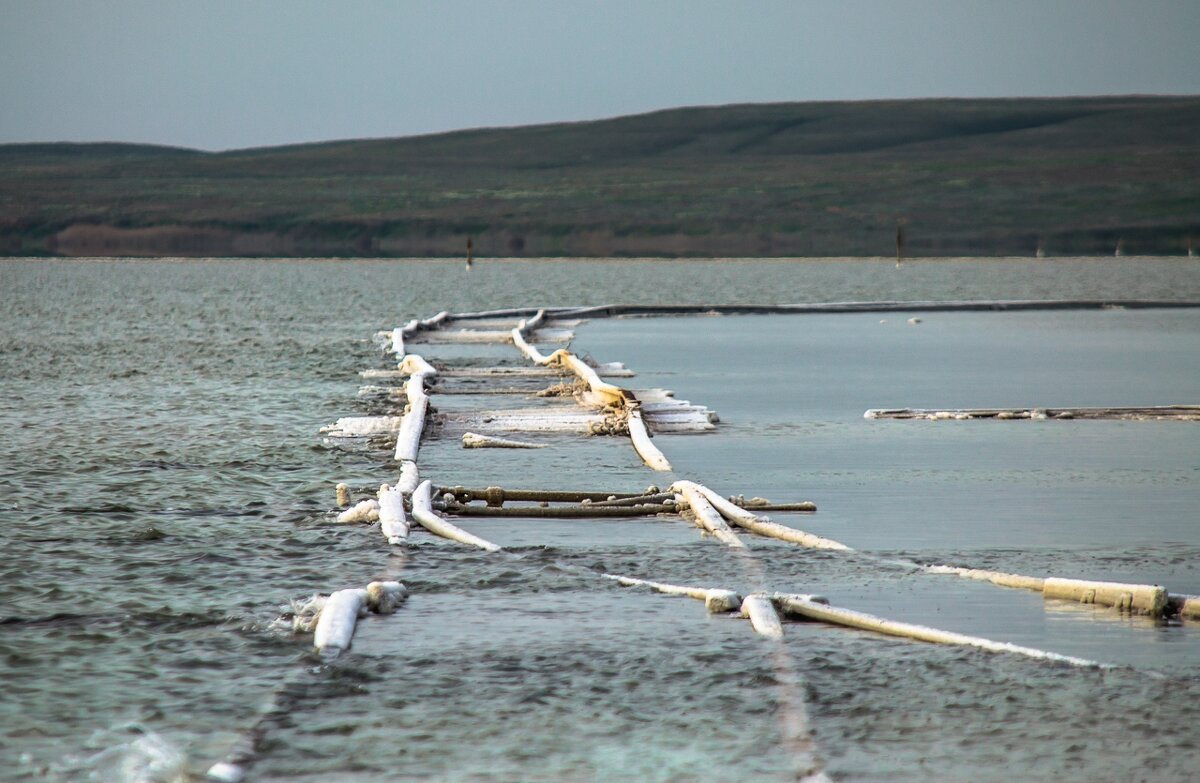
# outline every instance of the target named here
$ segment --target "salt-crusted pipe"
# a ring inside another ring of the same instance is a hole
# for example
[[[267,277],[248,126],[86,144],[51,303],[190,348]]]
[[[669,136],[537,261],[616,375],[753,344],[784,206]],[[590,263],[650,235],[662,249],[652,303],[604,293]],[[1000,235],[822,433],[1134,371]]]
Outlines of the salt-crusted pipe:
[[[626,391],[614,385],[601,380],[597,372],[585,362],[565,349],[556,350],[545,362],[552,366],[561,366],[569,370],[587,383],[591,392],[605,405],[623,406],[628,395]]]
[[[431,503],[431,482],[427,480],[421,483],[412,494],[412,513],[415,520],[425,528],[436,535],[465,544],[478,547],[487,551],[499,551],[501,547],[461,529],[434,513]]]
[[[845,609],[837,608],[792,596],[776,601],[785,614],[878,633],[933,643],[976,647],[990,652],[1018,654],[1034,658],[1068,663],[1078,666],[1107,668],[1107,665],[1081,658],[950,632],[918,625],[888,620],[864,613]]]
[[[519,350],[532,361],[540,365],[558,366],[568,369],[587,384],[592,399],[606,406],[627,407],[627,426],[635,450],[647,466],[656,471],[668,471],[672,469],[665,455],[652,443],[634,395],[626,390],[603,381],[592,367],[565,349],[559,349],[546,358],[524,340],[524,333],[529,327],[528,322],[522,320],[512,332],[512,340]],[[545,311],[541,309],[532,321],[538,322],[544,317]]]
[[[532,443],[483,435],[471,432],[467,432],[462,436],[463,448],[499,448],[522,449],[536,449],[545,448],[545,444]]]
[[[366,601],[370,611],[380,614],[391,614],[407,599],[408,593],[407,589],[402,583],[395,581],[372,581],[366,588]]]
[[[547,363],[548,358],[542,354],[533,346],[526,341],[521,328],[519,327],[512,329],[512,340],[515,346],[529,359],[536,364],[543,365]]]
[[[332,437],[367,437],[395,431],[400,425],[401,421],[399,416],[359,416],[341,417],[333,424],[321,427],[319,431]]]
[[[439,374],[446,377],[487,378],[544,378],[561,377],[562,373],[552,368],[544,366],[496,366],[494,367],[460,367],[443,369]],[[635,373],[618,362],[602,363],[595,368],[598,375],[612,377],[635,377]],[[359,377],[366,379],[396,379],[407,375],[398,369],[393,370],[373,369],[360,370]]]
[[[545,310],[539,310],[537,314],[528,320],[521,320],[512,331],[512,340],[514,344],[524,355],[536,364],[543,365],[547,364],[549,358],[540,353],[536,348],[526,341],[526,333],[531,334],[541,324],[545,317]]]
[[[716,588],[705,588],[685,586],[680,586],[606,573],[601,576],[613,580],[624,586],[644,586],[669,595],[679,595],[701,600],[705,602],[706,609],[711,613],[729,612],[739,608],[741,604],[741,597],[734,591]]]
[[[524,355],[536,364],[543,365],[547,363],[548,359],[526,341],[525,335],[527,331],[531,333],[535,328],[541,324],[545,317],[545,310],[541,309],[530,319],[519,321],[517,325],[512,331],[512,340],[514,344]]]
[[[419,483],[419,473],[415,461],[409,460],[401,461],[399,480],[395,487],[405,494],[411,494],[417,487]]]
[[[419,320],[413,319],[402,327],[396,327],[392,333],[392,340],[390,348],[392,353],[399,357],[403,357],[406,353],[405,346],[405,337],[409,334],[416,332],[419,327]]]
[[[343,511],[336,518],[336,522],[345,524],[352,523],[366,523],[380,519],[380,503],[373,499],[366,499]]]
[[[379,517],[382,532],[388,543],[394,545],[403,543],[408,537],[410,530],[410,525],[405,515],[402,490],[391,487],[387,484],[382,484],[378,493]]]
[[[769,598],[763,594],[757,593],[745,597],[741,605],[741,613],[743,617],[748,617],[754,630],[762,636],[773,639],[782,639],[783,633],[781,622],[774,606]]]
[[[533,330],[537,328],[542,324],[546,317],[546,310],[543,308],[537,311],[531,318],[521,320],[517,326],[523,331],[528,330]]]
[[[680,481],[671,486],[680,492],[684,487],[688,487],[703,497],[728,521],[757,534],[799,544],[811,548],[850,551],[849,547],[836,541],[811,534],[786,526],[772,522],[767,518],[758,516],[738,506],[707,487],[688,481]]]
[[[217,783],[241,783],[245,780],[246,774],[244,768],[240,765],[232,761],[222,761],[214,764],[206,771],[206,778]]]
[[[479,345],[484,344],[505,344],[514,342],[511,329],[489,330],[461,328],[437,330],[423,334],[421,342],[430,343]],[[542,329],[537,332],[536,339],[540,342],[567,343],[574,338],[574,333],[568,329]],[[531,331],[526,337],[533,339]]]
[[[939,565],[925,566],[926,573],[956,575],[964,578],[989,582],[1000,586],[1025,589],[1042,592],[1045,579],[1038,577],[1033,577],[994,571]]]
[[[256,719],[247,729],[243,730],[223,760],[211,765],[205,773],[205,779],[219,783],[242,783],[246,778],[245,765],[253,761],[264,730],[264,725],[271,717],[290,712],[291,700],[283,697],[290,691],[300,670],[296,670],[276,687],[269,701],[259,712]],[[401,583],[393,581],[377,581],[369,584],[361,593],[365,594],[365,603],[370,610],[383,614],[391,613],[407,598],[407,590]],[[297,615],[293,624],[294,629],[312,633],[319,622],[318,616],[328,601],[325,596],[316,595],[309,599],[291,602]],[[311,618],[311,622],[299,615],[306,611]],[[346,649],[329,647],[330,653]],[[357,613],[352,617],[356,625],[358,617]]]
[[[350,647],[357,620],[367,612],[367,590],[361,588],[338,590],[330,595],[320,613],[314,633],[313,646],[322,653],[339,654]]]
[[[407,383],[409,407],[402,419],[398,433],[394,458],[398,461],[416,461],[428,406],[428,397],[423,390],[423,376],[414,376]]]
[[[426,375],[431,377],[437,374],[437,370],[431,365],[421,356],[417,354],[407,354],[398,365],[399,371],[409,376]]]
[[[1142,613],[1157,617],[1164,615],[1168,602],[1168,596],[1165,587],[1154,585],[1143,585],[1098,581],[1052,578],[1044,579],[1043,592],[1044,598],[1069,600],[1089,604],[1099,604]]]
[[[426,329],[437,327],[448,320],[453,316],[447,311],[442,311],[431,317],[420,321],[421,328]]]
[[[663,453],[652,443],[638,405],[629,405],[627,423],[631,440],[636,451],[647,466],[656,471],[671,471],[671,465]]]
[[[335,486],[337,506],[344,508],[350,505],[350,493],[348,485],[344,483],[339,483]]]
[[[428,397],[424,388],[426,379],[436,374],[436,370],[418,355],[409,354],[400,365],[400,370],[411,374],[406,386],[406,390],[409,406],[400,423],[394,458],[398,461],[416,461],[428,406]]]
[[[686,504],[691,510],[698,525],[729,546],[736,548],[745,548],[745,544],[733,531],[704,495],[697,490],[696,486],[690,482],[680,482],[677,489],[677,505]]]

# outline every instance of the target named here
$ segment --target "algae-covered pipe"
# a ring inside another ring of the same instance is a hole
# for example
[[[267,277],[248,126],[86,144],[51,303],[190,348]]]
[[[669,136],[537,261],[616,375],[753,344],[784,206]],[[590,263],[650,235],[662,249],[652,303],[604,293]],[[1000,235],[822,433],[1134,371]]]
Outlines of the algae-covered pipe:
[[[585,505],[555,506],[489,506],[447,505],[444,512],[455,516],[476,517],[572,519],[630,518],[662,514],[678,514],[678,509],[675,505],[655,504],[624,506],[602,506],[598,504],[583,504]]]
[[[601,501],[597,501],[591,504],[594,507],[615,507],[635,505],[658,505],[669,499],[673,501],[675,494],[671,492],[662,492],[657,493],[627,497],[615,497]]]
[[[506,501],[552,502],[580,503],[585,500],[592,502],[643,497],[644,493],[626,493],[605,491],[505,489],[500,487],[472,488],[457,486],[436,486],[436,494],[452,493],[458,500],[485,500],[491,505],[499,505]]]

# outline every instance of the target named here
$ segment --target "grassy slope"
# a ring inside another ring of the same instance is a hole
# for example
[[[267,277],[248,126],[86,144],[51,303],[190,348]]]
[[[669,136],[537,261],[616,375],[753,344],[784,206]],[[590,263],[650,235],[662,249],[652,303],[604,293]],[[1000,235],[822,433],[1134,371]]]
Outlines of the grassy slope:
[[[905,218],[910,249],[919,253],[1031,253],[1040,236],[1050,252],[1109,252],[1122,236],[1129,252],[1179,252],[1189,232],[1200,238],[1200,97],[904,101],[752,105],[672,110],[596,122],[476,130],[422,137],[352,141],[215,153],[135,145],[0,145],[0,249],[17,252],[73,248],[53,235],[77,223],[133,228],[178,225],[173,246],[163,236],[142,241],[144,252],[234,252],[417,255],[461,252],[466,235],[473,236],[481,255],[579,254],[784,255],[888,254],[893,251],[896,220]],[[108,246],[113,253],[131,252],[129,242],[118,238]],[[237,244],[237,236],[258,236],[258,244]]]

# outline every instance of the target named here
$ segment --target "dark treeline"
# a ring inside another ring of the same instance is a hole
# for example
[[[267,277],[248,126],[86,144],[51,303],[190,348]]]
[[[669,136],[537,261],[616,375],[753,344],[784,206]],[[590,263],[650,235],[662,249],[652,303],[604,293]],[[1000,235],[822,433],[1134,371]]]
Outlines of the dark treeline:
[[[901,225],[907,256],[1034,255],[1040,246],[1047,255],[1125,254],[1183,254],[1192,239],[1200,246],[1200,97],[1117,97],[1109,98],[941,100],[777,104],[678,109],[603,121],[467,131],[419,137],[338,142],[214,153],[164,147],[116,144],[33,144],[0,146],[0,255],[463,256],[470,236],[477,256],[795,256],[892,255]]]

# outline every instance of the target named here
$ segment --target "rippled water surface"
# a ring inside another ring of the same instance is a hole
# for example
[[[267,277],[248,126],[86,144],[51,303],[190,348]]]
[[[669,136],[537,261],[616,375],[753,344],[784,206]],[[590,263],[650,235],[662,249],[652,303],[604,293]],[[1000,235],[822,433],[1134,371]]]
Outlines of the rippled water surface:
[[[944,562],[1026,573],[1156,582],[1200,594],[1200,424],[1185,422],[1023,421],[864,421],[872,407],[1131,405],[1200,402],[1200,310],[1160,310],[916,315],[740,316],[597,320],[579,326],[575,349],[637,370],[630,388],[665,387],[721,413],[716,434],[657,436],[679,475],[727,492],[817,502],[819,513],[776,518],[856,547],[858,555],[803,550],[754,538],[750,558],[739,558],[678,520],[541,521],[473,518],[464,525],[508,549],[492,556],[419,535],[407,547],[387,548],[376,529],[332,524],[333,484],[344,480],[361,493],[396,475],[389,448],[337,448],[317,431],[340,416],[385,411],[358,393],[360,369],[387,366],[371,334],[434,311],[553,304],[1076,298],[1200,299],[1200,265],[1176,258],[1057,261],[881,261],[484,262],[468,273],[452,262],[0,262],[0,679],[0,776],[18,780],[136,780],[195,775],[249,736],[258,744],[252,780],[644,781],[793,780],[801,760],[787,728],[806,715],[819,754],[836,780],[1192,780],[1200,761],[1200,625],[1156,622],[1089,607],[1048,603],[1034,593],[918,573],[896,561]],[[820,592],[841,606],[1119,665],[1098,671],[891,639],[817,625],[789,624],[779,651],[737,620],[706,615],[699,603],[617,587],[596,577],[601,570],[704,586]],[[466,451],[434,431],[421,450],[422,473],[436,482],[637,490],[672,479],[646,470],[621,438],[557,438],[543,451]],[[404,580],[413,597],[396,615],[363,619],[350,654],[326,664],[309,654],[310,639],[271,628],[289,600],[383,578]],[[512,348],[427,346],[422,353],[512,360]],[[482,405],[474,400],[433,398],[435,407]]]

